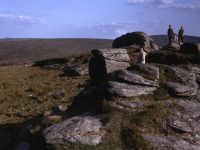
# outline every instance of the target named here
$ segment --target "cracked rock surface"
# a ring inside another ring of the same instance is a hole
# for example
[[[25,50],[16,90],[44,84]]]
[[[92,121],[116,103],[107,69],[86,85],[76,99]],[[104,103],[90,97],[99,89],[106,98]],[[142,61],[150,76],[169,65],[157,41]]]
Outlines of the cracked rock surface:
[[[94,145],[99,144],[101,141],[101,137],[103,136],[103,132],[100,132],[100,130],[102,126],[101,122],[97,119],[93,117],[89,116],[77,116],[66,120],[65,121],[58,124],[53,125],[47,128],[43,131],[43,134],[47,143],[52,144],[64,144],[69,142],[71,143],[75,143],[75,142],[83,144]]]

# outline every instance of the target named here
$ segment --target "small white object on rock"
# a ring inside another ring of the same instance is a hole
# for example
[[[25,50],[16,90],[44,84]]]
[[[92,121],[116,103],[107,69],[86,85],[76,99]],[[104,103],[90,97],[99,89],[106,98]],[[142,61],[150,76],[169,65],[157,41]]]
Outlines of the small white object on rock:
[[[146,57],[147,53],[142,49],[144,48],[140,48],[140,52],[138,58],[138,63],[145,64],[146,62]]]

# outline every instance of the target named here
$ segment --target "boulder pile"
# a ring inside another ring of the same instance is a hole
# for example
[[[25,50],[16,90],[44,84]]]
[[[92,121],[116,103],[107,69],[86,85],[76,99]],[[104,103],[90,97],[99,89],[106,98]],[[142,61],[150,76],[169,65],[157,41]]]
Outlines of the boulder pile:
[[[100,49],[98,50],[92,50],[92,56],[89,63],[89,74],[92,79],[97,80],[103,78],[105,78],[106,75],[115,71],[122,70],[127,68],[130,67],[130,59],[129,57],[126,49]]]
[[[157,81],[156,80],[154,81],[147,79],[131,70],[122,70],[113,78],[116,80],[112,81],[112,80],[107,83],[108,86],[107,89],[110,94],[123,97],[135,97],[145,95],[153,94],[153,93],[157,88],[159,86]]]
[[[139,46],[144,48],[147,51],[159,50],[159,49],[158,45],[154,43],[152,39],[146,34],[143,32],[131,32],[133,33],[128,33],[117,38],[113,41],[112,47],[114,48],[118,48],[127,47],[133,45],[139,45]]]
[[[122,112],[130,112],[132,118],[129,121],[140,118],[140,121],[136,120],[136,126],[134,126],[138,131],[142,139],[149,142],[155,149],[166,150],[170,149],[179,150],[186,149],[188,150],[193,149],[195,150],[200,149],[200,123],[199,119],[200,115],[200,95],[198,83],[200,83],[200,67],[198,66],[189,68],[183,65],[171,66],[160,64],[139,64],[131,65],[127,49],[121,47],[130,46],[136,44],[141,46],[149,50],[157,50],[156,46],[151,39],[144,32],[133,32],[122,36],[114,40],[113,45],[114,48],[109,48],[94,50],[92,50],[92,56],[89,62],[89,73],[91,80],[99,82],[97,83],[92,83],[81,92],[79,93],[78,97],[73,103],[76,109],[83,107],[87,109],[90,115],[79,114],[67,119],[60,123],[52,125],[42,132],[47,144],[55,144],[78,143],[90,145],[96,145],[102,142],[102,137],[107,133],[112,134],[109,130],[105,130],[106,125],[102,123],[100,118],[93,116],[91,112],[96,109],[96,105],[100,105],[105,102],[108,107],[116,111],[123,110]],[[180,47],[177,43],[173,43],[164,48],[169,50],[185,52],[184,49],[190,50],[185,43]],[[73,66],[65,68],[65,72],[80,75],[81,69]],[[154,105],[160,108],[166,109],[167,114],[160,123],[159,113],[163,111],[154,109],[153,109]],[[148,125],[155,129],[148,133]],[[158,101],[155,94],[161,94]],[[195,52],[199,52],[197,43],[196,48]],[[149,112],[151,116],[147,116]],[[118,124],[126,124],[121,122]],[[147,126],[145,123],[142,122],[147,122]]]

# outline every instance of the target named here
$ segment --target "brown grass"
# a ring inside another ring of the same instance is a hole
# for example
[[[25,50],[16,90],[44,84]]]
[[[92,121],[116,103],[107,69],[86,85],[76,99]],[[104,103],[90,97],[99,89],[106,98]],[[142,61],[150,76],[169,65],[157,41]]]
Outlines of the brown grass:
[[[40,68],[32,67],[15,66],[11,67],[4,67],[0,69],[0,104],[1,102],[0,109],[0,124],[13,123],[17,123],[25,121],[25,120],[38,115],[56,105],[65,104],[71,104],[74,96],[78,94],[80,91],[79,87],[83,86],[88,78],[87,76],[71,78],[67,77],[60,77],[61,71],[38,69]],[[56,92],[61,90],[65,92],[64,96],[58,99],[52,94]],[[35,97],[27,96],[31,94]]]
[[[0,65],[9,65],[18,64],[31,63],[40,60],[51,58],[56,58],[71,55],[85,54],[90,53],[91,50],[100,48],[111,47],[112,43],[112,40],[102,39],[10,39],[6,40],[0,40]]]
[[[0,149],[11,149],[19,135],[22,124],[28,120],[33,120],[37,122],[35,127],[39,127],[41,126],[41,131],[34,131],[34,127],[31,131],[36,132],[28,136],[27,139],[32,149],[43,149],[47,147],[50,149],[92,149],[100,150],[105,149],[138,149],[145,150],[149,148],[149,143],[144,140],[142,135],[146,133],[167,134],[169,133],[163,126],[167,117],[170,115],[169,109],[159,104],[154,106],[145,107],[141,109],[137,109],[135,113],[130,113],[123,111],[111,110],[106,112],[106,105],[104,109],[105,112],[100,112],[96,114],[98,118],[101,118],[106,130],[106,134],[99,145],[95,146],[90,146],[78,144],[73,144],[46,146],[42,138],[41,133],[44,126],[41,122],[41,117],[45,110],[50,110],[54,106],[65,105],[69,106],[77,95],[85,88],[88,83],[89,76],[75,77],[59,76],[63,73],[62,69],[63,65],[62,63],[60,69],[52,70],[43,69],[38,67],[13,66],[0,68],[0,125]],[[162,85],[155,93],[156,94],[143,97],[126,99],[121,99],[133,101],[142,100],[148,101],[161,100],[165,97],[166,99],[170,97]],[[166,81],[176,80],[176,77],[172,76],[173,73],[169,71],[164,67],[161,66],[160,84]],[[87,65],[89,55],[85,56],[77,56],[65,61],[75,64],[83,66]],[[101,97],[95,94],[94,97],[90,97],[91,100],[88,105],[79,105],[78,109],[84,107],[83,109],[90,110],[90,107],[98,108],[95,106],[100,104]],[[58,91],[64,91],[64,95],[62,94],[57,96],[53,95]],[[104,106],[104,101],[102,101],[102,105]],[[31,93],[33,96],[29,97]],[[84,98],[85,101],[88,100]],[[60,118],[58,118],[59,122]]]

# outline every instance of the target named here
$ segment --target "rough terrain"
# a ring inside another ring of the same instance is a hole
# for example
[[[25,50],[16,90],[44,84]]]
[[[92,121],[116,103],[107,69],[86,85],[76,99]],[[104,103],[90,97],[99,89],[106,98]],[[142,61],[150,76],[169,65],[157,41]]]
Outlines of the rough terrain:
[[[0,75],[1,79],[0,84],[0,149],[15,149],[20,150],[37,149],[53,149],[57,150],[62,149],[124,149],[149,150],[153,149],[168,150],[196,150],[200,149],[200,95],[199,84],[200,68],[198,62],[194,63],[194,59],[200,58],[198,55],[192,56],[171,50],[155,50],[151,48],[148,54],[147,64],[139,64],[135,63],[139,45],[133,45],[133,46],[117,49],[106,48],[93,50],[91,55],[83,55],[64,58],[50,59],[36,62],[34,65],[6,66],[0,68]],[[172,54],[183,61],[177,62],[176,58],[170,59]],[[162,55],[164,59],[154,59]],[[174,60],[172,62],[164,63],[165,59],[169,61]],[[103,74],[104,77],[99,81],[99,77]],[[94,69],[99,67],[101,65],[100,69]],[[168,58],[164,58],[167,54]]]

